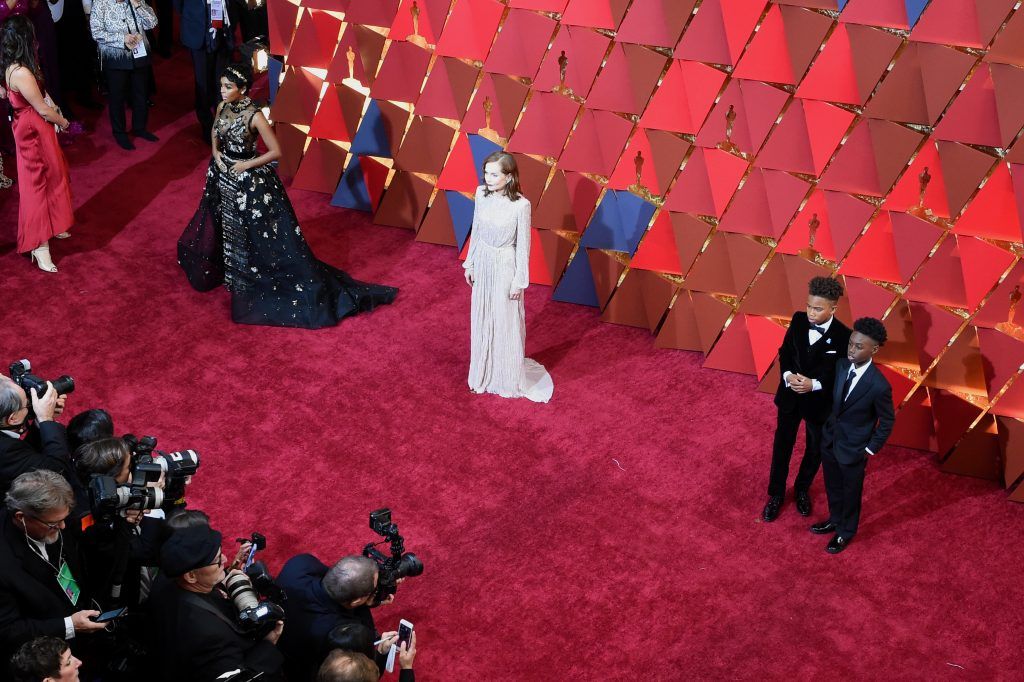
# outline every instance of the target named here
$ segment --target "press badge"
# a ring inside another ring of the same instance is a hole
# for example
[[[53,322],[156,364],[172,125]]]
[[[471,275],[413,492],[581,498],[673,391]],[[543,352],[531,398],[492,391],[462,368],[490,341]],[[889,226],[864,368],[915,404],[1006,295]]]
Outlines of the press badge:
[[[133,58],[140,59],[147,56],[147,53],[144,40],[140,39],[139,41],[132,50]]]
[[[60,570],[57,576],[57,581],[73,605],[77,605],[81,592],[81,590],[72,574],[66,561],[62,561]]]

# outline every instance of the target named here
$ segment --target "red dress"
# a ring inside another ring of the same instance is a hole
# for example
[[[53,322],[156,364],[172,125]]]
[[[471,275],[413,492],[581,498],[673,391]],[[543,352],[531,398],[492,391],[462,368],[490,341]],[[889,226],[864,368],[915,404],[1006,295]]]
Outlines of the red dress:
[[[67,164],[58,142],[54,126],[43,119],[19,92],[9,90],[8,95],[14,111],[12,127],[17,153],[18,184],[20,200],[17,251],[23,253],[33,250],[54,236],[67,230],[74,224]]]

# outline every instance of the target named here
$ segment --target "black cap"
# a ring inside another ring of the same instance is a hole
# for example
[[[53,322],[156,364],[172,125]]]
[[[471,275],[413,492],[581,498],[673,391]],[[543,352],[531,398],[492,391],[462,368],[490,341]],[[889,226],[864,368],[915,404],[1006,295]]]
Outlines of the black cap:
[[[214,564],[221,549],[222,539],[221,533],[206,526],[198,526],[179,529],[172,533],[162,546],[160,553],[160,569],[169,577],[177,577],[192,570]]]

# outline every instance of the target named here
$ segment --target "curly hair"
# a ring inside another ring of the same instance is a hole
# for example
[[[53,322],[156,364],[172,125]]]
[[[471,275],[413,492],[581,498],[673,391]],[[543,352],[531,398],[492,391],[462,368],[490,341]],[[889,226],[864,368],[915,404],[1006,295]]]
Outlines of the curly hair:
[[[875,318],[866,317],[857,319],[853,326],[854,330],[872,339],[880,346],[884,346],[887,340],[887,332],[883,323]]]
[[[22,15],[17,15],[9,18],[0,25],[0,70],[2,70],[5,86],[9,67],[13,65],[17,65],[27,68],[42,84],[43,78],[37,57],[35,29],[30,19]]]
[[[253,79],[250,65],[240,62],[229,64],[221,73],[219,77],[225,78],[241,90],[249,91]]]
[[[836,303],[844,293],[843,287],[837,280],[832,278],[819,276],[811,279],[809,283],[809,295],[814,296],[821,297]]]

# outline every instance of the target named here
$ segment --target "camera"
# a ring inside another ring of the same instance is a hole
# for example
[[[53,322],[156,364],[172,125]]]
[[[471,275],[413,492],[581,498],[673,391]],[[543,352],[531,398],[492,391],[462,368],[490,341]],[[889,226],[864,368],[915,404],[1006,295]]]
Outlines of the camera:
[[[122,437],[132,453],[132,485],[142,485],[159,480],[161,474],[165,474],[164,497],[169,504],[177,504],[184,496],[187,480],[198,471],[200,461],[199,454],[192,449],[168,453],[156,449],[157,439],[151,436],[144,436],[138,438],[132,434],[126,434]]]
[[[162,506],[164,499],[164,492],[158,488],[135,484],[134,479],[130,485],[118,485],[114,477],[97,475],[92,477],[88,486],[91,510],[94,517],[99,521],[108,522],[121,512],[128,509],[141,510],[157,509]]]
[[[32,415],[31,389],[35,389],[38,396],[42,398],[48,391],[47,381],[30,373],[32,368],[29,359],[22,359],[10,364],[9,369],[11,379],[24,390],[29,398],[28,402],[30,413]],[[50,382],[58,395],[65,395],[74,391],[75,386],[73,378],[67,375],[63,375]]]
[[[245,631],[256,639],[261,638],[272,630],[278,621],[284,620],[284,610],[280,605],[287,597],[283,590],[276,584],[262,561],[251,561],[256,550],[265,549],[266,541],[265,536],[254,532],[251,539],[253,549],[243,573],[230,574],[224,581],[224,588],[238,611],[238,623]]]
[[[399,579],[421,575],[424,568],[423,563],[412,553],[405,553],[403,537],[399,533],[399,527],[391,521],[391,509],[381,508],[371,512],[369,518],[369,526],[376,533],[386,539],[380,543],[368,543],[363,550],[363,555],[374,560],[379,569],[378,586],[375,594],[374,605],[379,604],[395,593]],[[390,542],[390,556],[376,549],[376,545]]]

